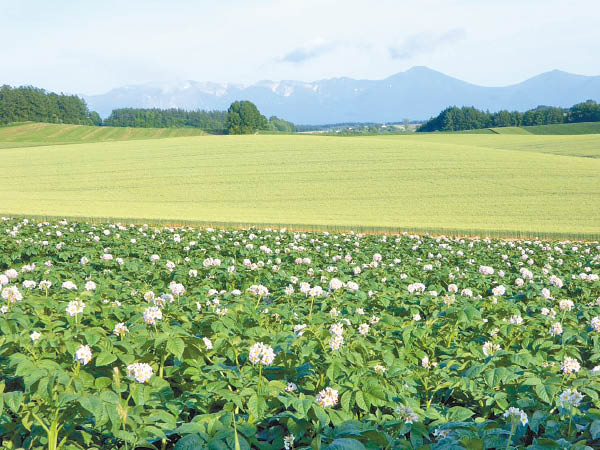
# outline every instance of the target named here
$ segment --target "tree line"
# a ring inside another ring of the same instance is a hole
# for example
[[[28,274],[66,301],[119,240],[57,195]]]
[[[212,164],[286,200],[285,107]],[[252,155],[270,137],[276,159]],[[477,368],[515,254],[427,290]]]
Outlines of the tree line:
[[[29,86],[13,87],[4,84],[0,89],[0,124],[28,121],[88,125],[99,125],[103,122],[97,112],[89,111],[85,101],[78,96],[52,93],[41,89]]]
[[[226,111],[205,111],[201,110],[193,111],[189,111],[174,108],[168,109],[146,108],[119,108],[112,111],[108,118],[104,120],[103,125],[107,126],[122,127],[147,128],[179,128],[186,127],[199,128],[208,132],[223,132],[226,114]]]
[[[242,134],[254,133],[258,131],[285,132],[295,132],[294,124],[274,116],[267,120],[253,103],[248,101],[234,101],[227,111],[206,111],[202,110],[190,111],[175,108],[169,109],[147,108],[122,108],[113,110],[109,117],[102,123],[107,126],[146,128],[176,128],[187,127],[198,128],[211,133]]]
[[[228,111],[206,111],[202,110],[190,111],[177,108],[166,109],[150,108],[121,108],[113,110],[108,118],[103,121],[98,113],[89,110],[84,100],[78,96],[52,93],[41,89],[29,86],[15,87],[5,85],[0,87],[0,125],[24,121],[104,126],[144,128],[175,128],[188,127],[201,129],[210,133],[247,134],[259,131],[292,133],[296,131],[294,124],[274,116],[267,120],[250,101],[237,101],[231,104]]]
[[[600,122],[600,105],[591,99],[568,108],[563,108],[547,106],[539,106],[526,112],[510,111],[504,110],[492,113],[471,107],[459,107],[453,106],[445,109],[438,115],[420,126],[417,131],[422,132],[445,131],[457,131],[497,127],[546,125],[551,124],[589,122]]]

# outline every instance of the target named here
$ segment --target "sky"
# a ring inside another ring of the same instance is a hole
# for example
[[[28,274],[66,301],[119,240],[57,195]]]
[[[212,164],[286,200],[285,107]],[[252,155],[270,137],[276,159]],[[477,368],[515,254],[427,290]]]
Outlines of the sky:
[[[586,75],[600,75],[600,26],[600,0],[308,0],[218,0],[206,1],[104,0],[100,2],[61,0],[38,0],[20,1],[0,0],[0,40],[4,43],[0,60],[0,84],[38,86],[52,91],[85,94],[99,94],[120,86],[188,80],[250,84],[260,80],[291,80],[311,81],[335,77],[381,79],[416,66],[425,66],[469,82],[486,86],[502,86],[519,82],[543,72],[555,69]]]

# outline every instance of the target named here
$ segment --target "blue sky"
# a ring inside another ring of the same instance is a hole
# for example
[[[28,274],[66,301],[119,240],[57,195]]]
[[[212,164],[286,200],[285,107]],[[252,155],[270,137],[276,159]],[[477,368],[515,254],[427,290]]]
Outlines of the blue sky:
[[[186,80],[228,82],[247,84],[266,79],[291,79],[307,81],[344,76],[356,78],[380,79],[417,65],[423,65],[473,83],[491,86],[511,84],[542,72],[554,69],[589,75],[600,75],[600,28],[597,24],[600,8],[599,0],[423,0],[406,2],[401,0],[302,0],[136,1],[18,1],[0,0],[0,39],[4,44],[0,61],[0,84],[20,85],[30,84],[51,90],[87,94],[103,93],[112,88],[132,84]]]

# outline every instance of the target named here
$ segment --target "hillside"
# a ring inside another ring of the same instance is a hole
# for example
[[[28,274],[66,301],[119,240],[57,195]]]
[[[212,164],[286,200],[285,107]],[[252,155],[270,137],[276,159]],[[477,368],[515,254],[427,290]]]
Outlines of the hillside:
[[[496,127],[492,128],[489,128],[490,131],[496,134],[515,135],[524,135],[531,134],[528,130],[527,132],[527,127]]]
[[[579,159],[588,158],[594,158],[600,160],[600,135],[596,134],[568,135],[535,135],[528,133],[515,133],[502,135],[490,135],[476,134],[470,137],[469,141],[472,145],[482,149],[515,151],[574,157]],[[457,133],[451,134],[433,133],[429,135],[432,139],[436,136],[436,142],[441,143],[464,142],[463,134]],[[562,161],[556,160],[557,164],[562,164]],[[513,153],[509,153],[505,156],[510,157]],[[576,179],[571,182],[576,184]]]
[[[533,126],[515,127],[498,127],[469,130],[441,132],[423,133],[424,134],[490,134],[513,135],[575,135],[600,134],[600,122],[592,123],[580,123],[558,124]]]
[[[147,139],[156,139],[173,137],[196,136],[204,134],[201,130],[190,128],[162,128],[158,129],[148,128],[129,128],[74,125],[39,123],[18,123],[0,127],[0,148],[27,147],[44,145],[89,143],[113,141],[121,141]]]
[[[407,118],[413,120],[427,120],[449,106],[474,106],[478,109],[496,111],[503,109],[523,111],[542,105],[566,107],[588,99],[600,100],[600,76],[586,76],[567,73],[556,70],[541,74],[517,84],[501,87],[485,87],[466,82],[425,67],[414,67],[404,72],[400,72],[381,80],[360,80],[344,77],[307,82],[290,80],[276,81],[266,80],[247,86],[235,84],[188,81],[169,83],[150,83],[116,88],[104,94],[83,96],[90,107],[106,118],[113,109],[122,107],[161,108],[179,107],[184,109],[225,110],[233,101],[243,99],[253,101],[265,116],[275,115],[298,124],[316,124],[358,122],[396,122]]]
[[[537,126],[533,126],[523,127],[529,133],[537,135],[568,135],[591,134],[600,134],[600,122],[595,122],[593,123],[582,123],[560,124]]]
[[[138,140],[10,149],[4,149],[0,195],[3,200],[0,214],[16,214],[128,218],[238,224],[288,224],[298,228],[325,226],[333,227],[447,232],[512,234],[526,232],[547,235],[559,233],[575,236],[600,234],[600,208],[593,207],[600,201],[598,178],[600,159],[582,158],[600,151],[600,135],[558,136],[459,134],[428,134],[364,137],[292,136],[288,135],[206,136],[172,139]]]

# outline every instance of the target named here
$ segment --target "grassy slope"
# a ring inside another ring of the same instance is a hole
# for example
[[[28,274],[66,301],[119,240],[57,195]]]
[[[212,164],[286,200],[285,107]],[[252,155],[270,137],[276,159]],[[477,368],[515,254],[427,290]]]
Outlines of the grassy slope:
[[[522,127],[497,127],[480,129],[449,132],[443,132],[440,134],[494,134],[517,135],[570,135],[593,134],[600,134],[600,122],[592,123],[555,124],[551,125],[528,126]]]
[[[18,123],[0,128],[0,148],[19,147],[27,147],[43,145],[98,142],[161,138],[203,135],[202,131],[190,128],[152,129],[139,128],[103,127],[41,123]]]
[[[593,123],[583,123],[561,124],[534,126],[522,127],[530,133],[538,135],[567,135],[590,134],[600,134],[600,122],[595,122]]]
[[[527,131],[527,130],[521,127],[497,127],[495,128],[490,128],[491,131],[497,134],[522,135],[532,134]]]
[[[536,136],[432,134],[423,135],[375,137],[277,136],[209,136],[148,141],[112,142],[2,150],[3,164],[0,186],[3,213],[187,220],[249,223],[318,224],[347,226],[385,226],[400,229],[489,230],[517,230],[547,233],[600,233],[600,208],[594,207],[600,202],[600,160],[572,156],[600,149],[600,136]]]
[[[543,135],[535,136],[530,134],[528,135],[497,135],[495,139],[488,136],[474,136],[470,139],[472,144],[483,148],[521,151],[588,158],[600,158],[600,135],[591,134],[581,135]]]

